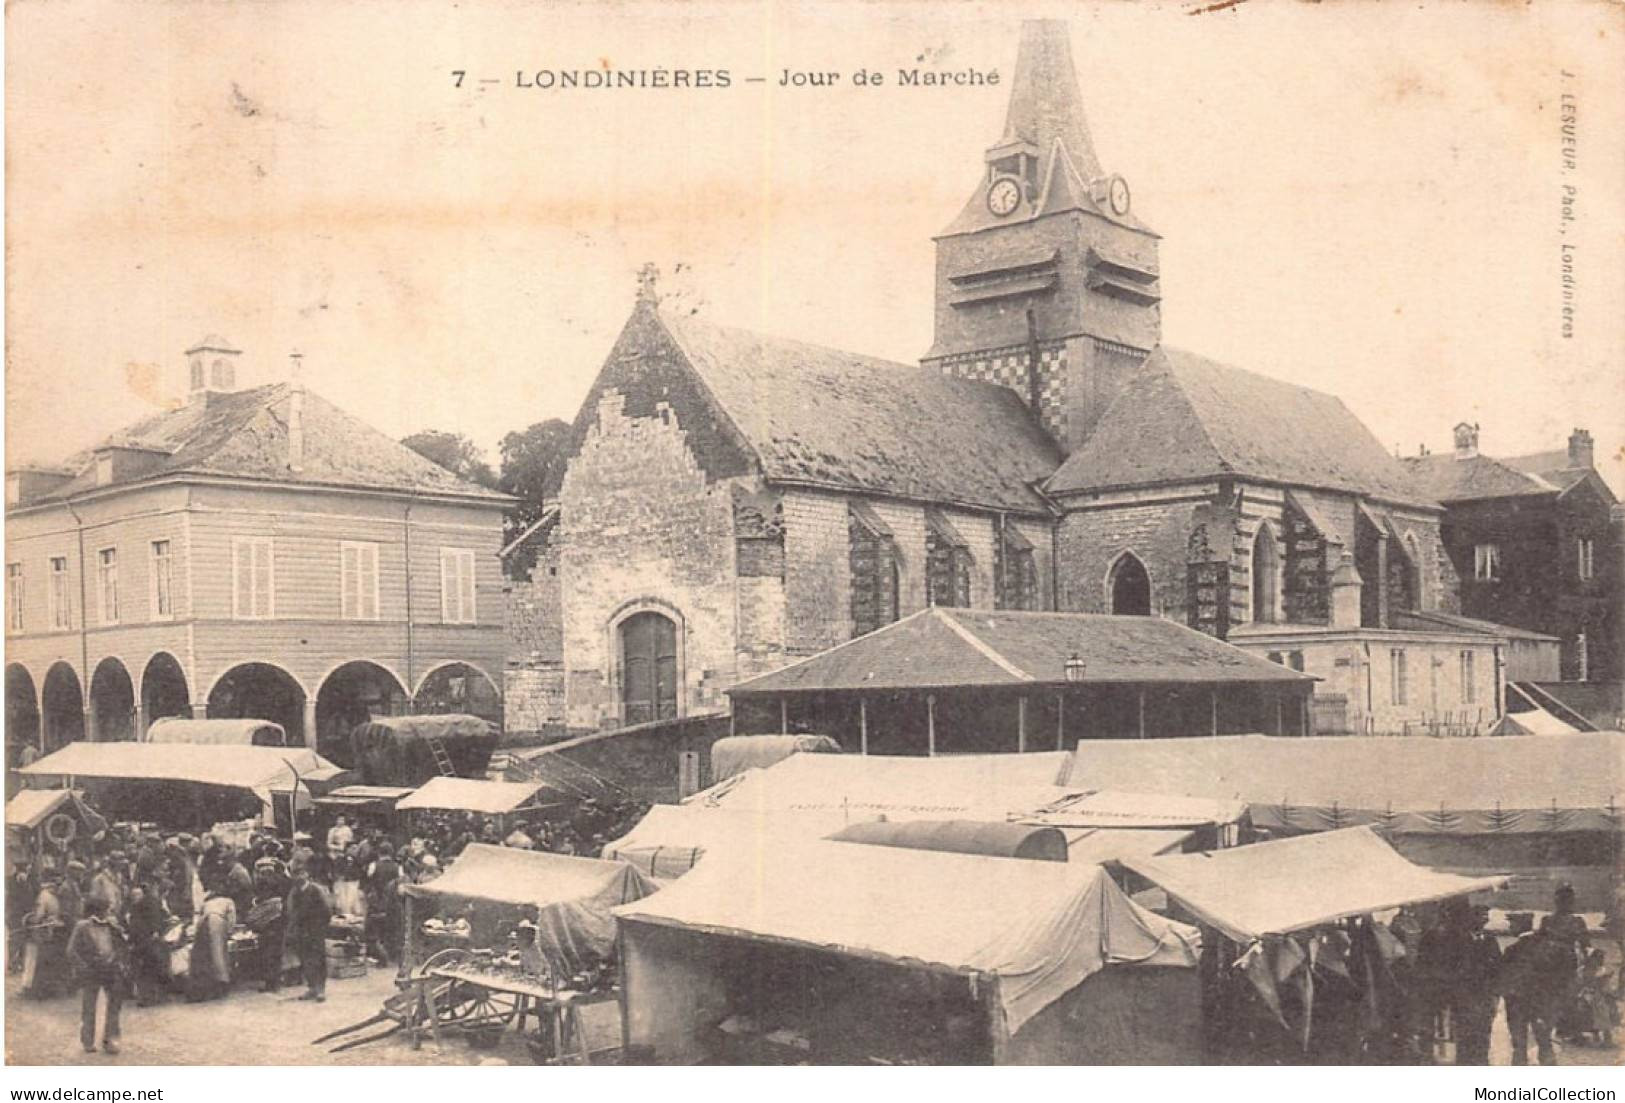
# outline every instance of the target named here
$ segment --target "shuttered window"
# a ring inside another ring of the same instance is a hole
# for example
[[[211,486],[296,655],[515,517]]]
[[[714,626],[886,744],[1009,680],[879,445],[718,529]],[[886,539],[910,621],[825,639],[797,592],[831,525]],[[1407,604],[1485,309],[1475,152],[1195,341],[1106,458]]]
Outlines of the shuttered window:
[[[445,623],[471,624],[476,622],[476,599],[473,551],[467,549],[441,548],[441,578],[442,618]]]
[[[68,561],[66,557],[50,557],[50,583],[48,593],[48,612],[51,629],[64,630],[71,628],[71,609],[68,573]]]
[[[268,619],[274,615],[274,568],[272,539],[266,537],[239,537],[233,539],[233,616],[238,619]]]
[[[6,568],[7,627],[10,631],[19,632],[24,629],[24,613],[23,608],[24,588],[23,567],[21,563],[9,563]]]
[[[173,579],[171,545],[169,540],[151,541],[151,587],[150,598],[152,619],[170,619],[174,616],[172,586]]]
[[[377,620],[379,615],[378,544],[363,542],[341,542],[341,590],[342,618],[350,620]]]
[[[115,548],[105,548],[98,552],[97,570],[100,624],[116,624],[119,620],[119,597],[117,552]]]
[[[1460,666],[1461,696],[1463,703],[1475,703],[1477,696],[1475,668],[1475,653],[1470,650],[1463,650],[1459,652]]]

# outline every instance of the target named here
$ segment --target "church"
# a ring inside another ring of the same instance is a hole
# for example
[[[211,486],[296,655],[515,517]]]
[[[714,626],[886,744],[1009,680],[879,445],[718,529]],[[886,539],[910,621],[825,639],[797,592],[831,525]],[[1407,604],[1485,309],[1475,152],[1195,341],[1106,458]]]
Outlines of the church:
[[[580,731],[725,710],[729,686],[864,635],[929,606],[1166,617],[1318,677],[1314,730],[1368,732],[1453,727],[1483,731],[1500,713],[1502,641],[1490,627],[1457,618],[1459,581],[1439,536],[1442,510],[1338,398],[1162,345],[1159,237],[1135,207],[1127,181],[1103,169],[1086,126],[1065,23],[1024,24],[1004,129],[987,149],[971,196],[936,240],[934,341],[916,367],[663,312],[653,272],[646,269],[634,307],[578,414],[543,573],[560,588],[565,724]]]

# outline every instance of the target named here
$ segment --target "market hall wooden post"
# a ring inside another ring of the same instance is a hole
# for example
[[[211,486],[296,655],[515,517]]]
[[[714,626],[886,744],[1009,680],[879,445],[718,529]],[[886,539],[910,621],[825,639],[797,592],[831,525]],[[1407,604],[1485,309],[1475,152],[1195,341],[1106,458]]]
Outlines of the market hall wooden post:
[[[1218,694],[1216,689],[1210,692],[1211,722],[1211,735],[1215,736],[1219,735],[1218,705]]]
[[[1018,697],[1017,724],[1018,745],[1017,749],[1018,753],[1025,753],[1027,749],[1027,700],[1025,696]]]
[[[1146,690],[1142,687],[1138,690],[1137,701],[1138,706],[1137,721],[1138,738],[1142,739],[1146,737],[1145,715],[1146,695]]]
[[[934,717],[935,694],[927,694],[926,699],[927,706],[928,736],[928,756],[934,756],[936,744]]]
[[[781,696],[780,701],[781,727],[781,734],[788,734],[788,710],[787,706],[788,698],[785,696]]]
[[[1056,750],[1064,750],[1064,734],[1065,704],[1066,698],[1064,689],[1057,694],[1057,715]]]
[[[860,742],[860,755],[868,755],[868,740],[867,719],[866,698],[859,696]]]

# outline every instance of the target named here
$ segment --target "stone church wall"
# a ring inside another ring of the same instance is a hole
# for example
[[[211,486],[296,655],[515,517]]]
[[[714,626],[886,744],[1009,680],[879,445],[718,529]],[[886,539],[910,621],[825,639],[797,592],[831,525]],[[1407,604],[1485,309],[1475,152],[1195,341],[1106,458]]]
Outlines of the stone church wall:
[[[725,709],[724,688],[736,681],[738,596],[735,580],[734,479],[710,479],[701,468],[675,415],[626,417],[623,394],[611,390],[600,397],[596,420],[569,466],[561,491],[559,579],[563,595],[562,642],[566,668],[567,723],[574,729],[618,724],[621,710],[617,622],[644,608],[668,616],[678,624],[679,714]],[[771,604],[772,578],[753,580],[754,609]]]
[[[1123,552],[1133,552],[1144,564],[1150,576],[1152,591],[1152,612],[1185,623],[1186,569],[1193,514],[1197,502],[1186,500],[1147,501],[1071,512],[1060,521],[1057,552],[1060,593],[1059,609],[1066,612],[1107,613],[1107,578],[1113,564]]]

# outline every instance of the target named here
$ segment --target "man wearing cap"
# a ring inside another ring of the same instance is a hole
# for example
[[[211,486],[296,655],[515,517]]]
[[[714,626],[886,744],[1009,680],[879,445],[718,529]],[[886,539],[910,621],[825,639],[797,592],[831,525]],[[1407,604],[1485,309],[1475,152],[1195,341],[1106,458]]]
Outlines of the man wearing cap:
[[[127,893],[124,872],[127,865],[125,853],[121,850],[115,849],[109,853],[103,865],[91,878],[88,893],[88,898],[101,900],[105,907],[105,915],[116,920],[122,920]]]
[[[302,855],[295,858],[292,868],[294,884],[286,903],[286,938],[298,956],[307,990],[299,999],[324,1001],[327,977],[326,936],[332,913],[332,905],[324,889],[312,880],[308,861]]]
[[[76,924],[67,944],[67,956],[73,967],[81,989],[81,1042],[86,1053],[96,1050],[96,1007],[99,996],[105,994],[106,1012],[102,1048],[107,1054],[118,1054],[120,1032],[120,1010],[123,996],[126,938],[121,924],[107,914],[105,902],[101,896],[91,895],[86,902],[86,916]]]

